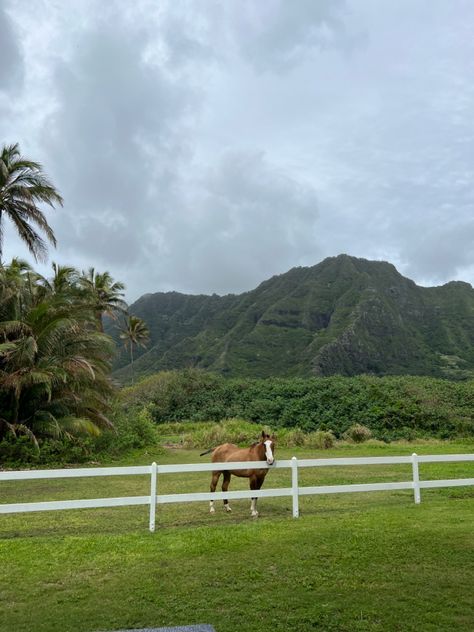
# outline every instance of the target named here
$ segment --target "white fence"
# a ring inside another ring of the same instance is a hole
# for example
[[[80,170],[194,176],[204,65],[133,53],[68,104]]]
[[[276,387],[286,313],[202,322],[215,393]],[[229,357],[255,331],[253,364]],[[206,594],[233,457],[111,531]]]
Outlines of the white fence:
[[[211,463],[198,464],[160,465],[154,463],[149,466],[89,468],[46,470],[6,471],[0,472],[0,481],[111,476],[138,475],[150,475],[150,494],[145,496],[40,502],[9,504],[0,504],[0,514],[70,509],[123,506],[140,505],[150,505],[149,530],[155,531],[155,513],[157,504],[234,499],[288,496],[292,498],[293,517],[299,517],[299,496],[321,494],[413,489],[415,503],[421,503],[420,489],[474,485],[474,478],[435,480],[419,480],[419,463],[474,461],[474,454],[433,455],[419,456],[415,454],[410,456],[303,459],[280,460],[269,466],[264,462]],[[250,469],[248,468],[269,469],[291,468],[291,487],[259,490],[196,493],[162,494],[157,493],[158,476],[166,474],[220,470]],[[392,482],[299,487],[298,474],[300,468],[336,466],[378,465],[404,464],[412,464],[412,480],[403,482]]]

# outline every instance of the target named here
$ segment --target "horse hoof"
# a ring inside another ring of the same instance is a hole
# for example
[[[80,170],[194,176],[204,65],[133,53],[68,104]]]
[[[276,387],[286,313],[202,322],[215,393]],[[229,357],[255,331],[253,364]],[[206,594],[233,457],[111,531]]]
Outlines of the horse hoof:
[[[226,505],[225,505],[225,511],[229,513],[233,511],[231,509],[230,506]]]
[[[252,511],[251,514],[252,517],[258,517],[259,513],[258,515],[258,511]]]
[[[210,508],[210,513],[213,514],[215,513],[215,508],[213,507]]]

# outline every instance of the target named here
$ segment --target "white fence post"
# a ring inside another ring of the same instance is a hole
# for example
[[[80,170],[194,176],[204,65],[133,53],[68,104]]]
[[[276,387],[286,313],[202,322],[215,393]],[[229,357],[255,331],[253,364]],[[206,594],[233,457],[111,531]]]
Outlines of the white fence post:
[[[156,501],[157,481],[157,465],[154,461],[151,466],[151,471],[150,494],[150,507],[149,528],[150,532],[154,532],[155,530]]]
[[[413,485],[414,491],[414,500],[416,504],[420,504],[421,500],[420,487],[419,477],[418,456],[415,452],[412,455]]]
[[[292,503],[293,517],[298,519],[299,515],[299,499],[298,492],[299,494],[298,485],[298,466],[297,457],[293,456],[291,460],[292,482]]]

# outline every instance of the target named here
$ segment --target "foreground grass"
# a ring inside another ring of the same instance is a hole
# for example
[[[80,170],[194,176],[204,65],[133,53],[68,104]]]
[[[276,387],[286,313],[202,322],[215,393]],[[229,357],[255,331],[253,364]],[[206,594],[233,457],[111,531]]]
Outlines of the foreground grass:
[[[202,503],[159,507],[156,533],[147,533],[147,508],[137,507],[0,516],[0,631],[76,632],[209,622],[220,632],[274,630],[401,630],[474,630],[474,536],[474,489],[456,488],[422,492],[422,504],[416,507],[409,491],[306,497],[301,499],[301,519],[292,520],[290,498],[260,500],[261,518],[250,520],[247,501],[234,501],[232,514],[209,515]],[[117,478],[41,481],[1,484],[1,502],[80,497],[111,496],[148,493],[148,477],[121,477]],[[410,479],[410,469],[406,465],[306,470],[302,484]],[[473,444],[414,445],[347,447],[319,454],[329,456],[459,452],[473,452]],[[207,489],[209,475],[162,476],[158,484],[163,493]],[[423,465],[422,478],[474,476],[472,463]],[[197,462],[196,451],[170,451],[136,455],[134,462],[142,464],[159,457],[160,462]],[[283,469],[270,472],[265,487],[287,486],[289,476]],[[232,489],[245,488],[245,482],[233,478]],[[277,454],[282,458],[290,457],[294,450]],[[302,450],[296,456],[319,456]]]

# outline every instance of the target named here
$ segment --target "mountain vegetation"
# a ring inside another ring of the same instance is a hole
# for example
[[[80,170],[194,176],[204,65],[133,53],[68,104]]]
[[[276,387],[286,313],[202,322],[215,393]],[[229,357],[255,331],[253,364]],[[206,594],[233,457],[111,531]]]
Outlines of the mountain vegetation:
[[[439,287],[421,287],[403,276],[390,263],[361,259],[342,255],[326,259],[316,266],[296,268],[265,281],[252,291],[239,295],[187,295],[174,292],[146,294],[129,307],[130,313],[147,321],[150,333],[148,349],[137,350],[134,365],[136,374],[148,375],[160,370],[198,367],[231,377],[316,376],[371,374],[380,375],[425,375],[465,380],[474,374],[474,291],[468,283],[451,282]],[[125,383],[130,380],[131,371],[127,354],[122,352],[115,365],[115,377]]]

